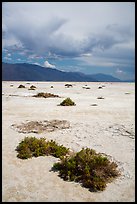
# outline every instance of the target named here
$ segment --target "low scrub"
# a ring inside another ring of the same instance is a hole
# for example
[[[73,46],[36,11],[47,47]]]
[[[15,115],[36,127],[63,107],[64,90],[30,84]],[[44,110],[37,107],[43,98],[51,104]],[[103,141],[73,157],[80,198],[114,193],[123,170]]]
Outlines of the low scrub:
[[[35,90],[36,88],[37,87],[33,85],[31,86],[30,87],[28,90]]]
[[[54,97],[58,97],[60,96],[49,93],[46,93],[40,92],[42,93],[37,93],[39,94],[32,96],[35,97],[40,97],[41,99],[41,97],[45,98]]]
[[[70,157],[63,158],[60,162],[54,164],[53,169],[59,171],[59,176],[65,180],[79,182],[85,187],[90,189],[90,191],[101,191],[105,189],[106,185],[106,184],[119,175],[119,173],[116,168],[117,168],[117,164],[108,160],[107,157],[100,155],[102,154],[98,154],[93,150],[88,148],[84,149],[83,147],[83,149],[74,155]]]
[[[65,84],[65,87],[70,88],[68,87],[73,87],[73,85],[71,84]]]
[[[91,88],[86,86],[88,85],[86,85],[81,88],[85,89],[89,89]]]
[[[96,99],[103,99],[105,98],[101,96]]]
[[[47,142],[45,138],[40,138],[40,139],[33,137],[25,137],[24,140],[22,140],[16,148],[17,153],[18,151],[17,157],[21,159],[26,159],[34,157],[42,156],[46,156],[51,155],[58,158],[62,158],[64,156],[68,153],[69,149],[63,146],[64,145],[59,145],[54,141],[52,140]]]
[[[18,151],[17,157],[21,159],[27,159],[32,157],[45,156],[51,155],[55,157],[60,158],[60,161],[54,164],[52,168],[53,171],[59,171],[59,176],[65,180],[78,182],[84,187],[88,188],[89,190],[94,192],[99,191],[103,191],[106,187],[107,183],[111,182],[115,178],[117,178],[120,174],[120,173],[117,169],[117,164],[114,162],[109,161],[109,159],[105,156],[99,153],[96,153],[96,151],[92,149],[88,148],[84,148],[80,151],[76,153],[72,152],[67,148],[62,145],[58,145],[55,141],[51,140],[52,141],[47,141],[45,140],[47,139],[43,138],[38,139],[34,137],[25,137],[25,139],[21,141],[17,147],[16,148],[17,153]]]
[[[61,102],[60,105],[63,106],[72,106],[77,105],[69,98],[67,98]]]
[[[25,88],[25,86],[21,84],[21,85],[18,86],[18,88]]]

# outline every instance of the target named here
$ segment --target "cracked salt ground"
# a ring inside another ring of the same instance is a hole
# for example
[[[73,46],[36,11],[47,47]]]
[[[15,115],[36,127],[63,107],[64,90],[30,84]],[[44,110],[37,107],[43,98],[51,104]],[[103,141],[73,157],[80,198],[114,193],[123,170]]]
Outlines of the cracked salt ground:
[[[131,130],[127,130],[124,125],[115,124],[110,126],[108,126],[110,127],[105,130],[110,131],[111,131],[113,137],[114,136],[126,136],[133,139],[135,138],[135,135],[132,129]]]

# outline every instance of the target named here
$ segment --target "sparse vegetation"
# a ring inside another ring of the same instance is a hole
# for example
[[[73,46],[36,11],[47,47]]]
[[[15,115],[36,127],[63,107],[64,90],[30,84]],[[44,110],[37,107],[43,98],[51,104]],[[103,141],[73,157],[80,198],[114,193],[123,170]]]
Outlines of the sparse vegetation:
[[[32,96],[35,97],[41,97],[45,98],[54,97],[58,97],[60,96],[49,93],[46,93],[40,92],[42,93],[39,93],[35,95]]]
[[[96,99],[103,99],[105,98],[101,96]]]
[[[109,161],[107,157],[102,155],[103,154],[98,153],[97,154],[95,150],[88,148],[82,148],[82,150],[76,153],[72,152],[67,148],[62,145],[58,145],[54,140],[48,141],[47,142],[45,138],[40,138],[38,139],[34,137],[25,137],[19,144],[16,148],[17,153],[18,151],[17,157],[21,159],[26,159],[34,157],[45,156],[51,155],[55,157],[60,158],[60,161],[54,164],[52,168],[53,171],[59,171],[59,176],[65,180],[78,182],[82,184],[82,186],[87,188],[91,191],[103,191],[106,187],[107,183],[112,181],[112,180],[120,175],[120,173],[117,169],[117,164],[114,162]]]
[[[83,147],[83,149],[74,155],[70,157],[66,157],[61,160],[61,162],[58,162],[54,164],[53,169],[59,171],[59,176],[65,180],[71,181],[80,182],[84,187],[89,188],[90,191],[101,191],[105,189],[106,185],[106,184],[119,175],[119,173],[117,169],[117,164],[113,162],[110,162],[107,157],[103,156],[102,155],[98,153],[98,154],[93,150],[88,148],[84,149]]]
[[[35,90],[36,88],[37,87],[33,85],[31,86],[30,87],[28,90]]]
[[[91,106],[97,106],[97,104],[91,104]]]
[[[75,106],[76,105],[75,102],[74,102],[69,98],[67,98],[61,102],[60,105],[63,106]]]
[[[86,84],[81,88],[86,89],[90,89],[90,87]]]
[[[68,87],[73,87],[72,84],[65,84],[65,87],[70,88]]]
[[[21,159],[27,159],[32,157],[45,156],[51,155],[58,158],[62,158],[64,156],[68,153],[69,149],[65,147],[62,145],[58,145],[54,140],[48,141],[47,142],[45,138],[40,138],[40,139],[33,137],[25,137],[24,140],[22,140],[16,148],[17,153],[18,151],[17,157]]]
[[[18,86],[18,88],[25,88],[25,86],[21,84],[21,85]]]
[[[85,89],[89,89],[91,88],[86,85],[81,88]]]

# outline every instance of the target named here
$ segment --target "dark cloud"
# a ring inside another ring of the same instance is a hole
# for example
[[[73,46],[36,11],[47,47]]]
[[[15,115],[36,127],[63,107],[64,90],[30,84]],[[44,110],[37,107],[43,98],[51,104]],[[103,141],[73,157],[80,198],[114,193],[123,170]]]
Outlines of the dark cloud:
[[[134,10],[134,5],[121,3],[119,4],[105,3],[101,4],[91,3],[69,4],[62,4],[38,3],[20,3],[13,2],[15,3],[6,3],[3,7],[2,27],[3,47],[9,50],[9,51],[21,53],[27,56],[37,55],[49,59],[63,59],[67,58],[72,59],[78,58],[80,62],[84,62],[89,64],[98,63],[106,65],[119,65],[124,67],[127,63],[128,67],[134,67],[135,49],[135,33]]]

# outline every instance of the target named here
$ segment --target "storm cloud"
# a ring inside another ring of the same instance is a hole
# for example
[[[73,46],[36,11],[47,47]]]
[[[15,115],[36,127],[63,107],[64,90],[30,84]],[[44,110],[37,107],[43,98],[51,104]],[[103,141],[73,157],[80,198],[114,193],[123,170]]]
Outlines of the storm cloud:
[[[128,2],[96,2],[43,2],[39,3],[39,2],[6,2],[3,4],[2,21],[3,41],[2,43],[3,49],[8,49],[9,51],[23,52],[32,55],[39,55],[44,58],[45,57],[54,59],[60,59],[69,58],[78,59],[84,63],[93,64],[97,58],[104,59],[112,64],[120,62],[126,63],[129,58],[128,64],[134,64],[135,36],[135,8],[134,3]]]

